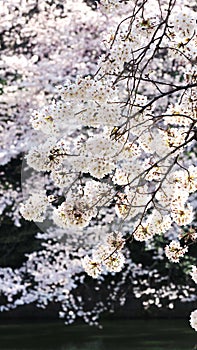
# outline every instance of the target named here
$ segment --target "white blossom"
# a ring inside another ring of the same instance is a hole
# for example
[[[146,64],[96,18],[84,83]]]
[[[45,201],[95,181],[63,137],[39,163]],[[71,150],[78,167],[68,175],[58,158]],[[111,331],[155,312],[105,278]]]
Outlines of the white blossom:
[[[125,260],[124,255],[120,252],[116,252],[118,253],[115,253],[110,256],[105,260],[104,259],[104,264],[107,270],[111,272],[120,272],[122,270]]]
[[[165,247],[165,253],[168,259],[171,261],[176,263],[179,262],[180,257],[183,257],[186,252],[188,251],[188,247],[181,247],[180,242],[173,240],[170,244]]]
[[[193,265],[192,267],[191,265],[192,269],[191,276],[195,283],[197,283],[197,267]]]
[[[195,329],[196,332],[197,330],[197,310],[193,311],[190,315],[190,323],[191,327]]]
[[[87,256],[86,256],[81,260],[82,264],[82,265],[87,274],[94,278],[96,278],[100,275],[102,271],[101,267],[100,262],[93,260]]]
[[[48,204],[49,204],[47,199],[46,194],[41,192],[42,193],[32,193],[28,200],[26,202],[22,203],[21,204],[20,212],[25,219],[30,221],[34,221],[41,222],[44,220],[46,211]]]
[[[152,232],[149,224],[142,224],[135,230],[133,235],[136,240],[141,241],[146,241],[148,239],[152,238],[155,233],[153,230]]]

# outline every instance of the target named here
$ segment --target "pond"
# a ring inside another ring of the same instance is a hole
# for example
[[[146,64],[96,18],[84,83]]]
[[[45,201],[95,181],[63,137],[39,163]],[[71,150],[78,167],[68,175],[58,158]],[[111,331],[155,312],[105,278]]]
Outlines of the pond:
[[[197,350],[197,332],[193,331],[190,327],[187,320],[153,320],[149,319],[145,320],[106,321],[102,322],[103,329],[100,329],[82,324],[78,325],[66,326],[62,323],[42,323],[8,324],[0,324],[0,350],[165,350]]]

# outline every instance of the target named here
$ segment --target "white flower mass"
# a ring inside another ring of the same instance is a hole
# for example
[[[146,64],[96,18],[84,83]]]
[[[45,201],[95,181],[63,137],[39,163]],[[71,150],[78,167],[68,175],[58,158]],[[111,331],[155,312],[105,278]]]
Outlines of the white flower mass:
[[[2,12],[5,22],[1,25],[5,33],[14,25],[21,27],[21,35],[27,36],[32,32],[31,46],[32,57],[18,51],[12,58],[8,48],[0,59],[0,67],[7,72],[7,64],[11,72],[5,73],[5,77],[16,74],[9,85],[2,84],[4,112],[14,116],[9,122],[0,124],[1,140],[0,163],[4,165],[13,157],[26,151],[25,159],[28,167],[45,178],[44,188],[38,191],[32,186],[30,193],[25,193],[24,200],[13,215],[15,222],[19,222],[21,214],[25,220],[40,222],[50,222],[50,229],[37,236],[47,240],[42,245],[43,250],[29,254],[25,265],[15,272],[3,269],[0,281],[3,285],[10,281],[9,291],[3,290],[10,303],[14,300],[13,296],[21,292],[21,297],[12,303],[18,305],[36,301],[45,306],[52,300],[62,303],[61,318],[68,314],[68,325],[77,317],[68,311],[70,303],[88,323],[88,313],[76,306],[71,291],[89,276],[101,282],[108,274],[120,273],[119,287],[130,275],[133,282],[133,292],[136,297],[155,295],[154,299],[143,300],[145,308],[154,303],[159,307],[161,298],[179,298],[172,286],[162,286],[158,292],[148,286],[149,276],[143,280],[140,276],[148,273],[142,264],[134,262],[129,255],[133,243],[149,249],[153,246],[157,253],[152,258],[170,264],[186,261],[190,253],[190,246],[196,243],[197,235],[195,229],[195,204],[194,196],[197,189],[197,166],[195,156],[197,95],[196,52],[196,13],[189,0],[173,3],[169,0],[149,0],[142,3],[113,0],[101,0],[94,11],[81,0],[68,1],[60,8],[41,0],[37,10],[26,23],[22,13],[31,8],[34,1],[24,2],[20,11],[16,6],[16,19],[12,10],[12,1],[2,1]],[[0,213],[15,200],[16,192],[0,187],[4,200],[0,199]],[[19,288],[25,270],[32,275],[36,283],[35,290],[28,285]],[[191,313],[190,325],[197,331],[197,310]],[[191,278],[197,284],[197,267],[192,265]],[[160,279],[160,273],[155,269],[152,277]],[[144,290],[140,289],[136,277],[140,277]],[[191,288],[185,286],[185,299]],[[114,288],[113,300],[118,296]]]

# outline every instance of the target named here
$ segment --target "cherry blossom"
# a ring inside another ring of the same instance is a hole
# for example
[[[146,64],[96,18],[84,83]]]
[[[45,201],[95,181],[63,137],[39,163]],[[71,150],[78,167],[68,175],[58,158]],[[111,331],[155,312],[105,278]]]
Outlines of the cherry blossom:
[[[189,259],[190,245],[197,243],[193,228],[195,203],[193,195],[197,187],[197,169],[194,156],[190,156],[196,140],[196,92],[197,80],[195,67],[196,47],[195,27],[196,15],[191,3],[178,0],[146,1],[134,4],[110,0],[102,1],[95,12],[79,0],[60,6],[55,1],[50,5],[43,2],[34,6],[33,0],[29,5],[16,3],[12,14],[13,5],[11,1],[3,2],[2,12],[6,20],[2,26],[5,35],[3,55],[0,62],[0,66],[5,76],[12,76],[2,88],[4,115],[14,115],[10,120],[4,119],[1,126],[2,140],[1,164],[5,164],[24,150],[26,163],[22,169],[22,179],[27,166],[35,172],[22,182],[23,192],[27,199],[20,205],[20,212],[26,220],[40,222],[46,230],[36,236],[45,240],[40,251],[31,253],[21,268],[14,270],[2,269],[1,281],[11,286],[3,291],[7,299],[7,309],[35,301],[43,308],[53,300],[62,304],[61,318],[67,316],[67,324],[73,322],[77,314],[88,322],[88,314],[81,307],[76,313],[69,309],[77,310],[77,303],[82,304],[81,299],[74,298],[74,290],[90,275],[99,284],[105,277],[116,273],[120,281],[110,294],[111,300],[115,300],[122,284],[133,281],[133,292],[136,297],[143,297],[145,309],[154,303],[161,308],[161,298],[176,299],[195,299],[194,290],[188,286],[183,286],[183,295],[174,285],[151,288],[148,283],[151,277],[161,282],[162,278],[156,268],[149,271],[130,257],[131,244],[140,244],[157,253],[152,257],[156,261],[169,260],[168,264],[179,263],[183,259]],[[15,55],[11,56],[8,41],[8,36],[14,45],[20,43]],[[190,325],[196,330],[196,310],[191,314]],[[105,311],[104,305],[96,305],[91,314]],[[27,283],[21,288],[26,272],[35,284]],[[26,38],[30,47],[28,55],[23,49],[23,42]],[[196,269],[192,267],[192,278],[196,282]],[[158,248],[158,242],[162,238],[166,245]],[[8,206],[11,200],[8,192],[5,202]],[[29,15],[28,21],[24,22],[26,10]],[[21,27],[21,33],[15,32],[17,26]],[[39,173],[45,181],[39,181]],[[2,212],[6,205],[2,202]],[[173,308],[172,301],[167,306]],[[19,299],[12,299],[17,294]]]

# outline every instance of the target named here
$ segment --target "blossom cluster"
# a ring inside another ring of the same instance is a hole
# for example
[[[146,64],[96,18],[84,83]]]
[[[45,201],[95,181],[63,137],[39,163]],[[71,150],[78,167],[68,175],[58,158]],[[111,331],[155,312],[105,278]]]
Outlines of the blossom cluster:
[[[0,124],[0,164],[5,164],[22,152],[26,152],[29,146],[29,142],[32,136],[32,132],[29,120],[33,110],[39,108],[48,103],[55,94],[55,86],[64,83],[66,75],[73,79],[79,71],[84,75],[92,74],[95,70],[95,61],[101,51],[100,38],[107,28],[112,28],[119,20],[120,16],[110,16],[110,21],[101,11],[94,11],[82,0],[69,0],[65,2],[54,0],[50,2],[33,0],[27,1],[16,0],[13,4],[11,0],[1,0],[1,18],[0,31],[2,39],[0,65],[1,78],[0,82],[1,100],[0,106],[2,118]]]
[[[192,312],[190,316],[190,321],[191,327],[195,329],[196,332],[197,330],[197,310],[196,310]],[[195,283],[197,283],[197,267],[193,265],[192,268],[191,276]]]
[[[94,184],[100,184],[106,205],[114,206],[115,220],[122,222],[133,221],[133,236],[136,240],[145,241],[158,233],[164,233],[170,229],[173,224],[183,226],[191,224],[194,218],[193,207],[188,201],[189,194],[195,192],[197,185],[197,169],[193,164],[185,168],[182,158],[185,145],[194,140],[193,128],[196,122],[196,106],[194,89],[196,76],[191,63],[187,65],[193,70],[191,77],[191,84],[188,84],[188,73],[183,74],[186,85],[176,86],[171,94],[176,93],[180,90],[185,90],[184,96],[175,95],[175,105],[179,107],[179,112],[171,105],[164,110],[155,102],[170,94],[167,90],[163,92],[158,88],[160,95],[152,99],[144,88],[143,77],[149,77],[149,71],[155,65],[159,65],[156,53],[161,43],[167,45],[169,53],[178,27],[182,36],[194,34],[195,15],[188,10],[178,16],[176,7],[168,3],[169,9],[164,22],[158,7],[154,19],[150,18],[146,22],[137,16],[131,21],[128,17],[107,44],[109,53],[101,57],[98,71],[94,78],[78,76],[74,83],[68,80],[63,87],[58,87],[59,99],[31,116],[31,123],[35,130],[42,131],[43,141],[32,148],[26,157],[28,165],[39,171],[49,171],[56,183],[63,189],[68,178],[70,186],[66,192],[65,201],[53,210],[52,216],[55,224],[65,228],[78,226],[84,228],[91,224],[103,205],[101,197],[95,202],[86,196],[87,176],[89,177],[88,184],[92,191],[96,191]],[[166,256],[175,263],[187,252],[187,247],[181,247],[179,242],[173,241],[165,248]],[[125,66],[128,61],[128,71],[133,63],[143,72],[139,78],[137,69],[130,77]],[[95,264],[95,276],[101,271],[100,264],[86,257],[86,265]],[[135,80],[139,80],[137,93],[133,94]],[[142,42],[146,38],[150,44],[142,48]],[[144,4],[144,11],[148,17],[148,8]],[[73,183],[81,189],[75,193],[76,189]],[[170,82],[159,84],[170,86]],[[180,51],[180,59],[185,58]],[[148,210],[152,213],[146,218]],[[184,22],[184,27],[179,25]],[[153,82],[151,77],[148,82]],[[190,133],[192,137],[188,140]]]
[[[120,272],[124,264],[125,259],[123,254],[120,252],[124,245],[124,240],[120,232],[113,232],[107,236],[106,242],[100,245],[93,250],[91,259],[87,254],[82,260],[82,265],[89,276],[90,274],[93,278],[97,278],[102,271],[103,267],[110,272]]]
[[[179,241],[173,241],[169,244],[170,245],[165,247],[165,251],[166,255],[170,261],[175,262],[175,263],[179,262],[180,257],[183,257],[186,252],[188,251],[188,247],[181,247]]]
[[[44,219],[44,215],[45,215],[48,203],[45,193],[33,193],[26,202],[24,206],[23,202],[21,205],[20,211],[23,216],[26,220],[39,222],[40,221],[42,222]]]

